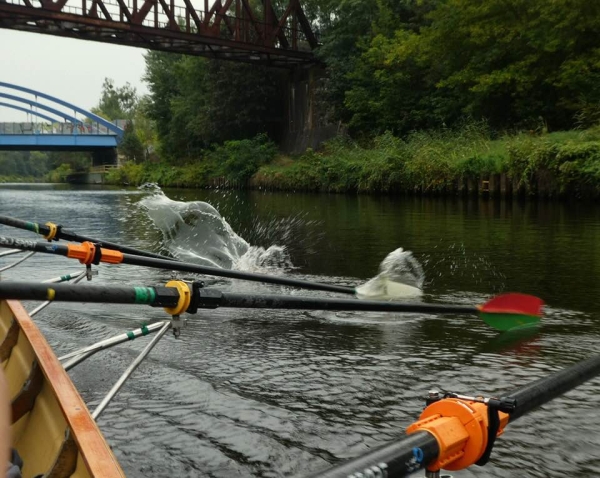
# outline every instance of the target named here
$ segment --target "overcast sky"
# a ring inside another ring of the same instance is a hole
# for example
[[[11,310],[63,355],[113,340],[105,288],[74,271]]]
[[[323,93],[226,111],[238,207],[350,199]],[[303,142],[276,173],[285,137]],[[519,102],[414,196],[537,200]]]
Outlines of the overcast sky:
[[[147,93],[146,85],[141,80],[145,67],[143,56],[146,50],[97,42],[78,40],[34,33],[28,33],[4,29],[0,30],[0,81],[27,87],[52,95],[88,110],[98,103],[104,77],[112,78],[118,87],[129,81],[141,94]],[[26,114],[0,106],[0,122],[11,121],[26,121]],[[2,91],[6,93],[10,93],[7,89]],[[0,97],[1,102],[7,100]]]

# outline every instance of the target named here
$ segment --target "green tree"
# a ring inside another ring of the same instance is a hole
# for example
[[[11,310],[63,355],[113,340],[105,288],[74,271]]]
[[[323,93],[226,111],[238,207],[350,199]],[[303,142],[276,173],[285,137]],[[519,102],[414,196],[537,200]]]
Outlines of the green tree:
[[[102,88],[99,104],[90,111],[111,121],[119,119],[132,119],[136,109],[138,101],[138,96],[135,88],[128,83],[120,87],[116,87],[112,79],[105,78]]]
[[[446,98],[455,97],[449,108],[478,117],[488,117],[494,125],[528,124],[541,118],[553,128],[566,128],[572,126],[574,114],[586,104],[600,101],[600,47],[597,34],[600,28],[600,3],[583,0],[487,0],[448,0],[440,5],[431,15],[432,25],[423,34],[423,47],[430,69],[434,67],[434,59],[439,60],[437,86]]]
[[[124,135],[119,146],[119,150],[125,157],[128,160],[136,162],[142,162],[145,158],[145,150],[142,142],[136,133],[134,122],[128,121],[125,127]]]
[[[373,26],[373,37],[363,46],[360,58],[343,78],[346,82],[344,102],[353,130],[365,133],[380,132],[388,129],[400,134],[416,128],[441,127],[461,122],[466,117],[488,120],[495,129],[516,128],[534,128],[541,125],[556,129],[574,126],[576,113],[600,104],[600,49],[595,33],[600,27],[600,3],[581,0],[452,0],[421,2],[402,1],[395,4],[382,0],[378,2],[378,17]]]
[[[143,79],[148,84],[150,93],[147,105],[145,109],[146,114],[154,123],[159,140],[168,144],[164,146],[169,151],[168,137],[171,131],[171,122],[172,118],[171,105],[172,100],[181,95],[179,88],[175,67],[183,57],[179,55],[166,53],[155,51],[149,51],[145,56],[146,70]]]
[[[150,94],[148,116],[155,121],[157,133],[163,153],[176,161],[197,156],[214,143],[220,144],[224,141],[250,138],[265,131],[276,137],[277,127],[282,117],[282,72],[265,67],[193,57],[167,58],[168,54],[152,53],[146,56],[146,80],[149,84]]]
[[[320,96],[330,109],[327,115],[332,119],[350,121],[351,113],[345,108],[344,103],[346,93],[352,86],[350,75],[357,67],[363,45],[368,44],[372,34],[372,25],[378,13],[377,0],[344,0],[340,2],[326,2],[320,14],[320,20],[322,24],[321,39],[323,43],[317,54],[327,64],[327,76],[320,89]]]

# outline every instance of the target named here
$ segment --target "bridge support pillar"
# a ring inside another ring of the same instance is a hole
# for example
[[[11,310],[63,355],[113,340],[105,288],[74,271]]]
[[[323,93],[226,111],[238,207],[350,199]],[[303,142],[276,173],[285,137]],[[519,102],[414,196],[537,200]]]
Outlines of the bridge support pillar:
[[[339,134],[339,124],[327,124],[324,111],[322,111],[317,98],[317,87],[326,74],[324,67],[314,65],[307,68],[295,68],[291,73],[285,89],[284,105],[284,122],[281,149],[289,153],[302,153],[308,148],[316,149],[319,145]]]

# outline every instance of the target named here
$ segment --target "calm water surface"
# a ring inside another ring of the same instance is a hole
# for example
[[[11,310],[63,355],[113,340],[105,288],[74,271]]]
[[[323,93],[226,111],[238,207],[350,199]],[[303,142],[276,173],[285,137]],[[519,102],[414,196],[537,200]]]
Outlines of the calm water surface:
[[[376,274],[380,261],[398,246],[413,251],[426,272],[425,300],[476,304],[501,291],[518,291],[540,295],[548,305],[543,327],[524,336],[500,335],[473,317],[393,314],[224,310],[204,311],[191,318],[179,341],[166,336],[98,421],[128,477],[302,476],[396,438],[422,411],[422,396],[432,387],[469,394],[499,395],[598,352],[600,326],[600,209],[595,205],[319,195],[167,190],[169,198],[183,201],[208,200],[251,245],[286,245],[296,268],[288,273],[304,278],[343,284],[359,284]],[[487,467],[458,472],[454,476],[533,477],[595,476],[600,472],[600,380],[588,383],[508,426]],[[137,205],[142,196],[137,190],[76,189],[44,185],[0,186],[1,214],[42,222],[51,220],[88,235],[159,251],[160,235]],[[166,316],[160,310],[130,306],[56,304],[35,318],[59,354]],[[139,340],[97,355],[70,373],[92,410],[147,341]],[[159,285],[170,279],[170,273],[129,266],[101,266],[97,283]],[[41,279],[76,270],[78,266],[64,258],[38,257],[3,278]],[[210,283],[226,291],[274,293],[278,287],[213,279]],[[30,233],[0,227],[2,235],[33,238]]]

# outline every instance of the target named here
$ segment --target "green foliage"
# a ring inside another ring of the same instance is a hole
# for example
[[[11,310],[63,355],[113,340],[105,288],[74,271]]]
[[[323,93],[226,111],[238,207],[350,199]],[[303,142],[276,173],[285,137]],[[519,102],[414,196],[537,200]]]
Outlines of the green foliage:
[[[403,140],[388,132],[362,144],[343,138],[332,139],[319,153],[311,150],[296,158],[277,157],[276,146],[262,135],[252,140],[231,141],[216,147],[200,159],[181,166],[174,166],[168,163],[127,163],[120,169],[112,171],[107,176],[108,183],[138,185],[148,182],[155,182],[162,186],[189,187],[208,187],[217,179],[242,184],[249,179],[249,186],[267,189],[367,193],[388,193],[415,192],[427,194],[458,193],[468,179],[475,181],[505,174],[516,190],[537,195],[541,179],[546,182],[542,193],[551,195],[600,196],[600,127],[578,132],[560,132],[538,136],[523,134],[493,139],[485,124],[470,124],[458,130],[446,130],[435,133],[415,132]]]
[[[79,172],[86,171],[92,162],[89,153],[77,152],[2,151],[0,151],[0,176],[4,177],[6,183],[9,177],[12,181],[34,181],[43,179],[52,182],[63,182],[66,176],[74,172]]]
[[[212,153],[208,155],[209,161],[218,165],[218,172],[229,179],[235,181],[245,181],[258,171],[259,167],[272,161],[277,154],[277,148],[275,144],[269,141],[267,136],[263,134],[251,140],[230,141],[226,141],[223,146],[217,146]]]
[[[146,77],[150,91],[147,114],[155,123],[162,151],[166,158],[178,163],[200,155],[213,144],[220,144],[225,141],[247,139],[266,132],[276,136],[282,112],[281,90],[282,72],[259,66],[208,60],[196,57],[181,57],[163,53],[151,52],[146,55]]]
[[[557,193],[562,194],[570,194],[579,195],[586,189],[587,193],[596,194],[600,191],[600,141],[597,128],[582,132],[575,132],[571,134],[558,134],[540,138],[520,136],[508,147],[509,157],[507,164],[507,169],[511,176],[518,181],[518,187],[529,194],[535,194],[539,177],[545,173],[556,182]]]
[[[128,161],[140,162],[145,159],[145,149],[139,137],[136,133],[134,125],[131,121],[126,124],[124,135],[118,148]]]
[[[509,180],[513,180],[517,190],[536,194],[540,180],[545,179],[544,194],[569,194],[593,196],[600,196],[600,138],[598,128],[582,132],[546,134],[541,136],[519,135],[492,140],[487,129],[478,123],[456,131],[448,130],[436,133],[413,133],[405,141],[387,133],[362,146],[346,140],[334,140],[320,153],[310,151],[296,159],[262,166],[251,182],[256,187],[277,189],[340,192],[417,192],[430,194],[459,192],[466,179],[476,180],[487,179],[492,175],[506,174]]]
[[[49,172],[46,177],[47,181],[57,183],[65,182],[67,177],[74,172],[69,164],[63,163],[55,169]]]
[[[387,130],[402,135],[416,129],[441,128],[461,122],[466,115],[476,119],[486,119],[494,129],[521,128],[534,130],[568,128],[578,124],[585,127],[597,123],[600,100],[600,47],[591,32],[600,30],[600,3],[583,0],[486,0],[445,0],[413,1],[370,0],[340,2],[325,35],[321,55],[329,67],[328,98],[338,111],[338,117],[347,120],[355,134],[380,134]]]
[[[320,95],[332,110],[325,115],[347,122],[350,118],[347,110],[343,107],[345,94],[351,88],[352,83],[348,77],[355,68],[360,55],[361,45],[369,41],[371,26],[376,17],[377,9],[377,0],[346,0],[341,2],[315,2],[323,5],[323,10],[320,10],[318,16],[322,23],[323,27],[321,39],[323,43],[317,54],[327,64],[327,77],[321,87]]]
[[[128,83],[120,87],[116,87],[112,79],[105,78],[102,87],[101,97],[97,106],[90,111],[111,121],[119,119],[132,119],[135,113],[138,101],[137,90]]]
[[[255,138],[250,140],[228,141],[222,146],[215,146],[213,150],[208,152],[200,159],[178,167],[166,162],[155,163],[145,162],[141,164],[127,163],[120,168],[107,173],[106,181],[111,184],[119,184],[138,185],[148,182],[155,182],[162,186],[191,187],[207,187],[213,179],[222,179],[242,183],[248,179],[257,171],[259,167],[272,161],[277,153],[277,146],[264,135],[259,135]]]
[[[0,151],[0,176],[39,178],[43,177],[52,167],[52,161],[48,154],[36,151],[29,152],[27,151]]]
[[[110,170],[105,177],[105,181],[110,184],[129,185],[141,185],[144,181],[144,173],[145,165],[142,164],[126,163],[119,168]]]

